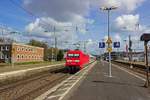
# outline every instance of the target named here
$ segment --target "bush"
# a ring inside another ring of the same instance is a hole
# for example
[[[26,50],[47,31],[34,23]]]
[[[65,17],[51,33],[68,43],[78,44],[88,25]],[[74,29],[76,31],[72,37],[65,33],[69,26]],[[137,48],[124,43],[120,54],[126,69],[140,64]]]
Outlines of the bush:
[[[59,50],[59,51],[57,55],[57,61],[61,61],[63,59],[64,55],[62,50]]]

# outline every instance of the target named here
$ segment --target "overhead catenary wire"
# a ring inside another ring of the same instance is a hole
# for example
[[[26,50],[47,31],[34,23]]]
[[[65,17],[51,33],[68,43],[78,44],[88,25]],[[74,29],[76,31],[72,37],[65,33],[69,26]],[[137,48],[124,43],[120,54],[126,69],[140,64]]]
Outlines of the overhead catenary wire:
[[[13,0],[8,0],[15,6],[16,6],[21,9],[25,12],[31,16],[35,18],[38,18],[39,16],[33,14],[33,13],[26,9],[22,6]]]

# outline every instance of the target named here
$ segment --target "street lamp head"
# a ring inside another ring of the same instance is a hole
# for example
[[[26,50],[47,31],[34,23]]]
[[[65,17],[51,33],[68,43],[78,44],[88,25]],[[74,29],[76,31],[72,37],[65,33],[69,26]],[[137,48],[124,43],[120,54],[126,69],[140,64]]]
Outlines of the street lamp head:
[[[112,6],[110,7],[102,7],[99,9],[104,10],[114,10],[118,8],[119,7]]]
[[[118,8],[119,7],[113,6],[112,5],[111,10],[114,10]]]
[[[106,7],[100,7],[100,10],[106,10]]]
[[[125,42],[128,40],[123,40]]]
[[[46,33],[49,31],[44,31]]]

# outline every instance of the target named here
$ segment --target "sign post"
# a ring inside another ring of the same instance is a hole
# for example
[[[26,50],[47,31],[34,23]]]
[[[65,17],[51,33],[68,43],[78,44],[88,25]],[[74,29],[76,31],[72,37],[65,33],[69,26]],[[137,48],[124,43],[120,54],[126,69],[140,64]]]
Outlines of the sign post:
[[[112,48],[111,43],[112,45],[112,40],[109,36],[108,39],[106,42],[108,45],[107,52],[108,50],[109,56],[109,77],[112,77],[112,74],[111,69],[112,71],[111,66],[111,56]]]

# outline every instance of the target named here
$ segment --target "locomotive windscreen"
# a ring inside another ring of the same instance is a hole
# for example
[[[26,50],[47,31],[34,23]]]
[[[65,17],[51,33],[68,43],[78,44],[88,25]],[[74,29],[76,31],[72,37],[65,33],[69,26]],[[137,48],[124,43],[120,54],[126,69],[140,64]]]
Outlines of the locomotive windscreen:
[[[68,57],[71,58],[79,58],[79,54],[68,54]]]

